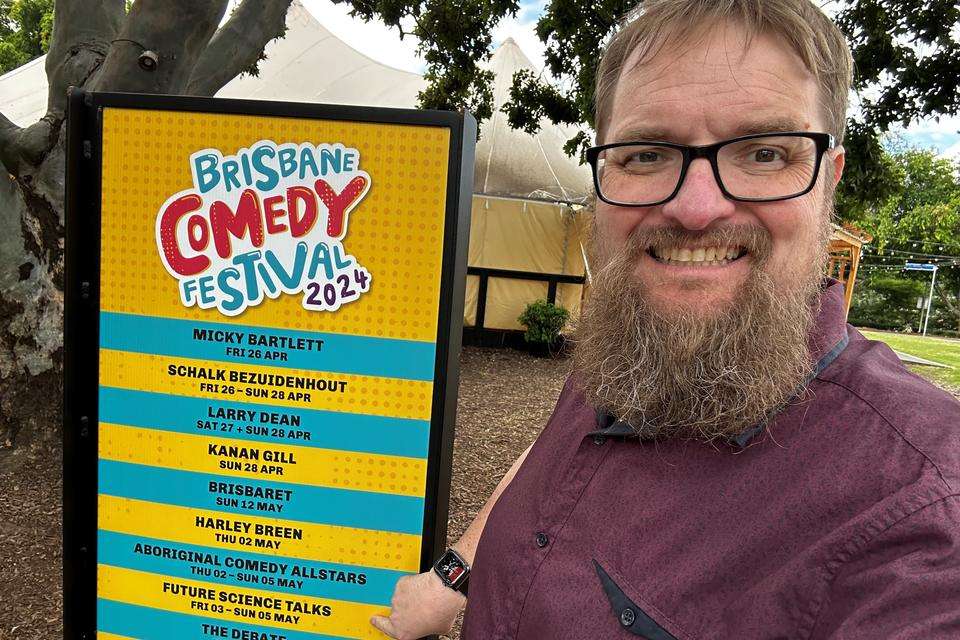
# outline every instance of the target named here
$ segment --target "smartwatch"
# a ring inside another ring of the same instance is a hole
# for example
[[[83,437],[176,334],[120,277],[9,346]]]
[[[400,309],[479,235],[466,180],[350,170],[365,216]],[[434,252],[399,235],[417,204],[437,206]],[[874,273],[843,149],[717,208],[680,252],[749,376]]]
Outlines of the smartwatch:
[[[433,565],[434,572],[438,575],[446,586],[466,596],[468,591],[468,585],[470,570],[469,564],[452,548],[448,548]]]

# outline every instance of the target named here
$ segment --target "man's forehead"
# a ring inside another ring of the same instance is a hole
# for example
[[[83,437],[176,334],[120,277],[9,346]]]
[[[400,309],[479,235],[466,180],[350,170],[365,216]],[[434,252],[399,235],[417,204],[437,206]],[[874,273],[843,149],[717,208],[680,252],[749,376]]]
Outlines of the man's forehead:
[[[681,43],[667,41],[658,47],[655,55],[641,59],[636,51],[628,57],[614,92],[607,142],[646,139],[685,142],[706,136],[732,137],[756,133],[820,129],[816,80],[788,45],[765,34],[759,34],[748,42],[743,30],[735,25],[725,25],[686,39]]]
[[[686,143],[689,135],[689,127],[675,121],[658,123],[652,120],[629,122],[614,132],[616,138],[608,142],[625,142],[642,140]],[[730,137],[746,136],[754,134],[810,130],[811,123],[808,119],[786,115],[772,115],[768,117],[754,117],[749,115],[734,123],[723,133]]]

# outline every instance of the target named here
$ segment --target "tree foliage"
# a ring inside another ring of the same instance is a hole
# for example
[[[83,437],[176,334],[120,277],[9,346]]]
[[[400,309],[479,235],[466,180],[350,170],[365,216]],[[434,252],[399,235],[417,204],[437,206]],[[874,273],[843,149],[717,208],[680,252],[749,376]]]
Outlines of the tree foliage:
[[[907,261],[938,264],[937,281],[930,330],[960,330],[960,256],[960,236],[960,164],[938,156],[933,151],[907,148],[894,153],[885,153],[884,162],[890,167],[894,182],[889,197],[865,215],[860,227],[874,236],[873,244],[864,261],[862,281],[858,283],[850,320],[882,328],[895,328],[903,323],[898,311],[903,305],[903,299],[895,303],[890,296],[891,282],[895,280],[902,282],[904,287],[919,287],[920,295],[927,295],[925,288],[929,286],[930,276],[927,272],[900,272],[899,268]],[[917,315],[915,309],[908,314]]]
[[[48,49],[53,27],[54,0],[0,0],[0,74],[10,71],[45,53]]]
[[[511,98],[504,108],[511,126],[533,133],[538,130],[542,117],[556,123],[573,125],[580,124],[584,129],[566,144],[567,154],[580,156],[591,143],[591,137],[586,129],[595,129],[594,114],[594,87],[600,55],[604,44],[620,20],[637,3],[624,0],[552,0],[547,6],[536,27],[537,36],[545,45],[544,58],[549,79],[528,73],[515,75],[511,91]]]
[[[960,22],[960,6],[953,0],[846,0],[835,20],[850,42],[856,71],[854,88],[860,91],[876,86],[880,94],[874,98],[862,93],[862,122],[870,129],[883,132],[894,122],[907,126],[915,119],[936,114],[957,114],[960,107],[960,96],[955,85],[960,74],[960,44],[957,33]]]
[[[862,112],[849,119],[846,141],[847,167],[838,195],[838,211],[844,220],[862,220],[872,208],[887,200],[898,186],[896,171],[883,152],[881,136],[895,124],[906,125],[919,118],[959,113],[960,95],[956,88],[960,70],[960,6],[953,0],[842,0],[836,21],[851,43],[856,72],[854,89],[859,93]],[[582,124],[584,131],[567,145],[568,153],[581,152],[589,143],[588,128],[593,128],[594,85],[600,51],[622,15],[635,5],[623,0],[551,0],[537,26],[537,34],[546,47],[546,70],[540,77],[527,73],[515,75],[509,103],[503,108],[512,126],[535,132],[542,117],[555,123]]]
[[[351,14],[367,21],[379,17],[384,23],[398,30],[402,37],[413,36],[419,40],[418,52],[426,64],[425,75],[428,85],[419,95],[420,107],[435,109],[469,109],[480,121],[492,115],[493,96],[491,86],[493,76],[491,72],[480,69],[477,63],[489,59],[492,42],[492,30],[503,17],[516,15],[519,5],[517,0],[333,0],[338,3],[351,5]]]
[[[848,155],[853,161],[840,188],[840,213],[848,219],[862,219],[866,210],[890,196],[896,182],[890,167],[877,152],[880,137],[895,124],[906,126],[920,118],[957,114],[960,110],[960,94],[957,90],[957,79],[960,75],[960,7],[955,0],[845,0],[835,20],[850,42],[855,68],[854,88],[861,98],[861,112],[849,121]]]
[[[932,247],[939,243],[952,243],[960,240],[960,183],[957,178],[957,165],[948,159],[939,157],[931,150],[909,149],[902,152],[888,155],[885,160],[896,180],[889,197],[865,221],[868,229],[875,237],[878,246],[896,248],[903,243],[902,238],[923,239],[921,250]]]
[[[909,331],[919,328],[920,312],[916,307],[917,299],[926,295],[926,289],[923,283],[916,279],[879,273],[871,275],[858,284],[855,303],[851,307],[849,321],[855,325],[897,331]]]

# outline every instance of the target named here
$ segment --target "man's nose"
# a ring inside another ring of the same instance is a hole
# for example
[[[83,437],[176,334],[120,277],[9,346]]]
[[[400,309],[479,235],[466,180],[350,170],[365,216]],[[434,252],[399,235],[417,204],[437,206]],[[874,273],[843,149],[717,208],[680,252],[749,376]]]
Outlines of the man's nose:
[[[735,210],[735,202],[725,197],[719,187],[709,161],[703,157],[692,161],[678,193],[674,198],[662,206],[663,215],[687,229],[694,230],[703,230],[718,220],[732,216]]]

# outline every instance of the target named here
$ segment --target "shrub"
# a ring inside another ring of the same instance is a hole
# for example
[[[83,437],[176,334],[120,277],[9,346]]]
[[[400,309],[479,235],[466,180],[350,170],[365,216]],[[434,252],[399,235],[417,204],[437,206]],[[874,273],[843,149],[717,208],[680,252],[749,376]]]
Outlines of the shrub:
[[[916,330],[920,320],[920,310],[916,309],[917,298],[926,296],[928,285],[916,279],[893,275],[874,275],[858,282],[854,294],[854,298],[848,318],[849,322],[857,326],[872,327],[885,330],[903,331]]]
[[[524,337],[526,342],[534,343],[553,344],[559,336],[562,329],[569,317],[568,310],[542,299],[529,303],[517,321],[527,328]]]

